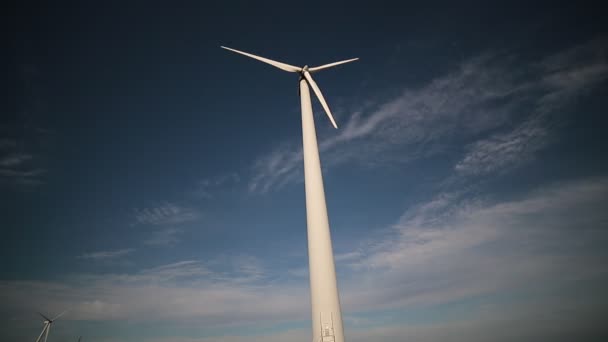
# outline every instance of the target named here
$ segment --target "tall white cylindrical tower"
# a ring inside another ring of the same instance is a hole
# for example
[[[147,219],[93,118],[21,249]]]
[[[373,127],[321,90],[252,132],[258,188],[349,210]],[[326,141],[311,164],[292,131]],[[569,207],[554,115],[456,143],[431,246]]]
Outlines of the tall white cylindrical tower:
[[[313,342],[344,342],[344,334],[331,239],[318,147],[310,96],[309,88],[305,79],[300,79],[303,144],[307,223],[309,266],[312,312]]]

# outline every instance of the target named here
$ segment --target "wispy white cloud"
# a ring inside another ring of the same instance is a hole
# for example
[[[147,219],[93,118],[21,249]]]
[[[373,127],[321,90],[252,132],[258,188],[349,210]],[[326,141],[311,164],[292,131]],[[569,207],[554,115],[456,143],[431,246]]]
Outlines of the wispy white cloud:
[[[299,267],[297,268],[292,268],[287,270],[287,274],[294,277],[299,278],[309,277],[309,272],[308,267]]]
[[[468,146],[468,152],[456,168],[463,173],[493,172],[506,165],[514,167],[533,159],[536,152],[550,145],[552,134],[548,114],[558,112],[573,99],[606,78],[608,74],[605,44],[601,47],[603,41],[593,41],[587,44],[549,56],[536,63],[524,63],[513,55],[501,54],[486,54],[464,62],[458,69],[437,78],[418,88],[407,88],[394,98],[361,111],[356,109],[337,132],[332,131],[332,136],[320,136],[319,148],[323,156],[323,165],[326,169],[349,161],[372,166],[381,163],[403,163],[448,151],[454,151],[454,146]],[[290,183],[300,181],[302,177],[302,152],[299,141],[281,143],[277,148],[255,160],[252,167],[253,175],[249,183],[250,191],[263,193]],[[493,152],[507,152],[507,158],[503,160],[493,157]],[[492,132],[491,137],[483,136]]]
[[[259,279],[263,277],[265,273],[265,269],[260,259],[254,256],[248,255],[242,255],[232,258],[233,262],[234,268],[238,274],[242,274],[246,277],[247,281],[253,281]]]
[[[546,95],[546,101],[561,103],[561,101],[569,101],[573,97],[608,78],[608,38],[602,37],[571,48],[548,57],[542,60],[539,64],[539,68],[544,71],[544,76],[542,82],[554,91]]]
[[[171,225],[198,220],[200,217],[200,213],[192,208],[184,207],[169,202],[165,202],[157,206],[134,210],[134,215],[135,219],[138,224],[157,225]]]
[[[511,97],[525,86],[517,78],[519,74],[506,71],[508,66],[496,62],[491,56],[482,56],[464,63],[459,69],[431,81],[426,85],[419,88],[406,89],[389,101],[372,106],[365,112],[355,111],[334,136],[322,138],[319,144],[320,151],[327,157],[322,160],[325,168],[346,162],[354,161],[369,165],[387,160],[394,162],[405,162],[434,154],[444,149],[447,141],[459,134],[474,134],[495,128],[505,122],[509,114],[509,109],[520,101]],[[264,192],[295,180],[301,172],[302,152],[298,142],[292,145],[285,143],[267,155],[260,157],[253,165],[254,175],[250,183],[250,190]],[[510,99],[510,103],[499,109],[492,107],[492,113],[488,109],[492,102],[500,99]]]
[[[71,307],[71,319],[101,320],[112,319],[133,319],[137,320],[158,319],[195,319],[206,326],[219,325],[230,325],[236,322],[251,322],[282,317],[306,317],[293,309],[306,305],[306,287],[285,288],[256,282],[264,275],[256,258],[240,257],[235,260],[227,258],[227,264],[216,264],[214,269],[197,260],[186,260],[146,269],[130,274],[89,274],[73,275],[60,282],[0,282],[0,289],[8,291],[6,306],[19,310],[42,310],[53,311],[58,306]],[[226,271],[232,269],[232,276]]]
[[[601,249],[602,241],[608,241],[608,235],[602,228],[608,216],[600,207],[608,198],[608,179],[593,180],[558,184],[542,188],[518,199],[499,202],[481,198],[467,199],[460,194],[443,194],[428,202],[409,209],[395,225],[360,250],[361,257],[350,262],[351,267],[363,276],[357,277],[357,281],[347,282],[349,290],[345,291],[345,305],[351,310],[357,311],[372,307],[381,308],[398,308],[434,305],[477,296],[530,290],[530,284],[549,283],[557,287],[584,283],[605,275],[602,265],[608,257]],[[374,283],[383,283],[383,295],[375,294]]]
[[[249,184],[249,190],[252,192],[259,192],[264,193],[268,191],[273,187],[279,187],[289,182],[294,181],[301,172],[300,167],[300,163],[302,159],[302,150],[296,150],[291,144],[282,144],[284,145],[274,150],[269,154],[261,157],[256,160],[253,165],[254,175]]]
[[[15,185],[23,185],[28,186],[39,185],[43,183],[41,176],[46,173],[46,169],[38,168],[34,165],[34,155],[20,151],[19,147],[16,140],[8,139],[0,139],[0,182]]]
[[[601,82],[608,79],[608,39],[594,40],[548,57],[540,62],[540,81],[536,82],[533,87],[528,87],[528,91],[536,91],[541,93],[529,109],[531,115],[518,125],[508,131],[496,133],[488,138],[482,139],[471,144],[465,157],[455,165],[455,169],[462,174],[478,175],[511,169],[533,159],[536,153],[551,143],[555,138],[551,128],[552,113],[562,108]]]
[[[372,235],[360,249],[338,256],[341,276],[340,283],[344,313],[367,314],[384,310],[418,310],[469,298],[489,295],[534,292],[536,284],[543,284],[541,293],[554,293],[550,299],[538,294],[537,300],[545,300],[557,310],[567,310],[560,298],[567,295],[563,289],[575,285],[591,284],[606,275],[604,264],[607,258],[603,248],[608,236],[603,227],[608,217],[601,207],[608,199],[608,179],[597,179],[546,186],[515,199],[500,201],[484,198],[467,199],[461,194],[443,194],[407,210],[400,219],[385,232]],[[116,319],[193,321],[200,327],[224,327],[228,324],[246,325],[254,322],[272,324],[287,320],[307,320],[309,315],[308,286],[306,281],[282,283],[266,280],[268,270],[256,256],[221,257],[205,263],[195,260],[185,260],[126,274],[79,274],[55,282],[19,281],[4,281],[0,283],[0,292],[6,296],[6,307],[12,310],[43,310],[55,311],[62,307],[72,307],[71,319],[103,320]],[[585,306],[574,311],[579,312],[592,309],[593,301],[585,301]],[[512,308],[511,317],[522,316],[521,308]],[[478,320],[472,317],[467,324]]]
[[[334,257],[334,258],[336,262],[341,262],[357,259],[362,255],[360,254],[362,253],[354,251],[356,252],[348,252],[340,254],[336,254]]]
[[[184,230],[177,228],[168,228],[159,231],[153,232],[151,237],[143,241],[143,244],[151,246],[173,246],[177,244],[180,240],[179,236]]]
[[[232,186],[240,181],[240,176],[235,172],[232,172],[224,174],[215,177],[203,179],[198,182],[194,193],[197,197],[209,199],[213,199],[218,191],[225,191],[227,187],[231,187]]]
[[[5,156],[0,159],[0,167],[13,167],[18,166],[27,161],[32,159],[32,155],[23,153],[16,153],[14,154],[10,154]]]
[[[43,174],[47,171],[42,169],[24,170],[4,169],[0,169],[0,176],[17,178],[25,180],[29,179],[34,180],[34,178]]]
[[[119,258],[123,257],[135,251],[136,250],[132,248],[127,248],[129,249],[125,249],[106,251],[102,251],[87,253],[79,256],[78,258],[95,260],[96,261],[103,260],[107,260]]]
[[[140,282],[142,281],[156,283],[165,283],[180,280],[197,278],[208,275],[211,273],[200,261],[192,260],[186,260],[144,270],[132,277],[126,278],[131,282]]]
[[[544,148],[550,143],[552,138],[550,133],[546,127],[546,123],[539,117],[534,117],[524,122],[511,131],[504,133],[495,134],[488,138],[477,141],[469,146],[469,150],[465,156],[455,166],[455,170],[461,174],[474,175],[478,175],[492,173],[499,171],[505,171],[521,165],[533,158],[536,152]]]

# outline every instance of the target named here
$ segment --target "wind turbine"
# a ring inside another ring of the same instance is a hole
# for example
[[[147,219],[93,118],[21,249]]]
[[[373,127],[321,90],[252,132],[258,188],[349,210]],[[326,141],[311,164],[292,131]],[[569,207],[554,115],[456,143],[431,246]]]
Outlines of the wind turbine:
[[[67,312],[65,311],[60,314],[55,317],[55,318],[51,319],[42,314],[42,313],[38,312],[39,315],[43,317],[44,321],[44,326],[42,331],[36,341],[36,342],[40,342],[43,335],[44,335],[44,337],[43,342],[46,342],[47,340],[51,325],[61,316]]]
[[[301,105],[304,164],[307,222],[308,248],[312,314],[313,342],[344,342],[344,335],[339,296],[337,285],[329,224],[316,134],[309,89],[311,87],[325,111],[335,129],[337,126],[329,108],[319,88],[310,74],[332,67],[357,60],[358,58],[345,60],[315,67],[298,67],[275,61],[248,53],[222,46],[222,48],[253,58],[285,71],[299,74],[299,84]]]

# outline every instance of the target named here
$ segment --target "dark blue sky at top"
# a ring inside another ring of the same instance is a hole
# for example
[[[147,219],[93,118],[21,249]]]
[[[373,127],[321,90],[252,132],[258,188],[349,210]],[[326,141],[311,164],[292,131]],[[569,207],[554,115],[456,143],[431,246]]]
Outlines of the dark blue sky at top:
[[[72,309],[51,335],[59,339],[84,333],[92,341],[132,341],[158,337],[157,341],[191,341],[211,335],[243,335],[247,339],[270,328],[278,341],[293,326],[308,338],[306,219],[300,151],[301,131],[297,76],[219,48],[224,45],[294,65],[313,66],[355,57],[361,60],[313,75],[333,111],[340,130],[334,130],[313,98],[332,236],[347,331],[351,341],[369,340],[368,331],[383,331],[416,340],[470,322],[474,336],[524,336],[550,340],[556,326],[574,333],[602,327],[596,313],[605,299],[606,215],[602,207],[608,195],[608,140],[605,133],[608,68],[608,29],[603,11],[591,6],[550,2],[510,3],[345,2],[341,3],[108,1],[43,3],[23,2],[6,9],[8,40],[3,44],[0,119],[0,314],[10,318],[0,324],[0,339],[33,337],[39,323],[32,313]],[[522,321],[496,330],[492,323]]]
[[[36,156],[34,162],[44,171],[43,184],[32,188],[3,183],[0,209],[3,237],[0,248],[5,267],[0,277],[7,279],[47,277],[67,269],[77,271],[91,267],[74,257],[89,251],[124,248],[134,244],[132,210],[154,206],[165,201],[185,203],[196,201],[195,188],[199,181],[234,171],[240,175],[240,187],[245,189],[253,160],[276,144],[300,136],[299,107],[295,77],[220,49],[221,44],[296,65],[315,65],[358,56],[358,63],[320,74],[316,77],[339,121],[369,97],[386,100],[397,93],[402,85],[419,86],[483,51],[516,50],[522,59],[532,59],[605,32],[600,12],[589,8],[541,3],[523,6],[467,4],[463,5],[380,4],[324,4],[202,3],[103,3],[19,4],[9,24],[13,35],[3,78],[2,136],[18,140],[21,148]],[[302,184],[285,188],[280,196],[224,195],[204,203],[205,221],[203,231],[190,231],[191,240],[182,242],[180,251],[160,251],[139,256],[148,263],[241,250],[251,252],[261,245],[276,248],[263,233],[300,242],[304,253],[304,217]],[[386,169],[380,175],[409,175],[413,178],[397,184],[340,166],[326,177],[329,200],[337,211],[351,208],[358,214],[332,216],[333,228],[339,231],[353,225],[384,226],[394,219],[383,214],[400,211],[408,202],[394,193],[408,188],[416,197],[416,184],[440,178],[435,166],[455,161],[438,157],[414,170]],[[582,172],[592,173],[606,166],[604,160],[592,160],[602,153],[603,144],[593,145],[589,138],[601,136],[599,129],[582,124],[571,133],[583,140],[588,156],[580,156],[573,144],[561,145],[571,157],[584,159],[588,169],[563,167],[555,173]],[[369,202],[360,198],[362,193],[380,199],[368,216],[363,214]],[[319,114],[316,123],[320,137],[331,134],[329,126]],[[547,151],[547,161],[561,163],[561,155]],[[579,104],[595,112],[601,103]],[[540,172],[525,175],[533,179],[547,177]],[[508,192],[509,185],[495,184]]]

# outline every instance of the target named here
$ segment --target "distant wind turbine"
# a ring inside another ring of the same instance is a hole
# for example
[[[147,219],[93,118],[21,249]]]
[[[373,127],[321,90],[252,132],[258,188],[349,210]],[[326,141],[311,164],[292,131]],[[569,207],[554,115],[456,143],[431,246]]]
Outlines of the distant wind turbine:
[[[43,335],[44,335],[44,339],[41,341],[46,342],[47,342],[48,335],[50,330],[51,326],[54,322],[56,320],[64,314],[67,312],[65,311],[60,314],[55,317],[55,318],[51,319],[42,314],[42,313],[38,312],[39,315],[43,317],[44,321],[43,323],[44,323],[43,329],[41,333],[37,339],[36,342],[40,342]]]
[[[312,313],[313,342],[344,342],[344,335],[339,296],[337,285],[331,239],[316,134],[309,89],[311,87],[325,111],[333,127],[337,128],[336,123],[326,102],[318,86],[312,78],[312,73],[357,60],[357,58],[336,62],[316,67],[298,67],[275,61],[248,53],[222,46],[223,48],[258,60],[285,71],[300,74],[299,82],[301,102],[304,163],[309,265]]]

